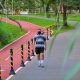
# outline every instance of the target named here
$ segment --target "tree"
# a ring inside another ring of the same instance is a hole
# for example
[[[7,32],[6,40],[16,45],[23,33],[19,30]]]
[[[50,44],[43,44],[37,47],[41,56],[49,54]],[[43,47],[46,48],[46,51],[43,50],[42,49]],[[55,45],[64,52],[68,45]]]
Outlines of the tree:
[[[63,25],[64,27],[68,27],[67,18],[67,0],[61,0],[61,4],[63,12]]]
[[[1,0],[0,3],[0,10],[1,8],[3,13],[3,9],[5,2],[5,0]]]
[[[0,0],[0,1],[2,4],[3,6],[5,2],[5,1],[6,0]]]
[[[49,10],[49,1],[51,0],[41,0],[44,11],[46,17]]]
[[[80,0],[75,1],[77,0],[72,0],[73,6],[74,9],[79,10],[79,14],[80,12]]]
[[[67,5],[63,4],[63,25],[64,27],[68,27],[67,20]]]

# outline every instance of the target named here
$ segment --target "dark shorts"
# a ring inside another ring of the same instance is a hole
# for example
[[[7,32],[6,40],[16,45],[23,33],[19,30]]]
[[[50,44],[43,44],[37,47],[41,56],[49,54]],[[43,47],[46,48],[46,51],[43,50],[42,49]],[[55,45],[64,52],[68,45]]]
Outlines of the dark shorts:
[[[36,47],[35,50],[36,54],[44,53],[44,47]]]

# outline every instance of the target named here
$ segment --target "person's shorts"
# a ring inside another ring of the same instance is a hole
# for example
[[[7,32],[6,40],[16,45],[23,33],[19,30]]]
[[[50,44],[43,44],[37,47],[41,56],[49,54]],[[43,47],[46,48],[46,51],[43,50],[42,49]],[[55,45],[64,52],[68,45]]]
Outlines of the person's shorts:
[[[44,47],[36,47],[35,50],[36,54],[44,53]]]

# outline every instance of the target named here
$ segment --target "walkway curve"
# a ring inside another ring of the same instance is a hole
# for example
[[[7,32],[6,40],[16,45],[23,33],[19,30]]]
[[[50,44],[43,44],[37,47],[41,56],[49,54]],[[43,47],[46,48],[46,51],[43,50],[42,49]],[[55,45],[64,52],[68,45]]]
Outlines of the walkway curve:
[[[40,26],[35,25],[28,22],[19,21],[19,22],[22,26],[22,28],[27,29],[29,32],[24,36],[18,40],[6,47],[0,51],[0,63],[3,71],[4,70],[3,72],[2,70],[2,80],[4,80],[9,76],[10,68],[10,64],[9,59],[10,51],[9,53],[10,48],[13,48],[14,49],[14,70],[16,70],[19,66],[20,68],[20,56],[19,53],[21,52],[17,50],[21,50],[20,49],[21,44],[26,45],[24,44],[28,44],[26,43],[33,38],[37,31],[37,30],[41,28]],[[17,26],[19,25],[15,22],[9,19],[5,18],[3,19],[1,20],[3,21]],[[27,50],[25,47],[26,50],[24,52],[24,61],[26,61],[27,54]],[[17,52],[18,51],[18,53],[19,54],[15,54]]]
[[[53,39],[55,38],[50,38],[47,44],[47,46],[48,44],[47,49],[45,53],[45,57],[44,66],[46,67],[42,68],[37,66],[37,60],[35,56],[31,62],[27,64],[27,66],[18,72],[17,75],[13,76],[10,80],[80,80],[80,37],[78,37],[73,49],[73,50],[70,56],[69,56],[65,66],[63,68],[63,64],[66,53],[68,47],[68,43],[69,43],[72,36],[75,32],[77,30],[70,30],[70,31],[62,33],[59,34],[54,41],[53,43]],[[52,43],[52,47],[51,50],[49,50],[51,46]],[[75,63],[78,64],[76,68],[76,66]]]

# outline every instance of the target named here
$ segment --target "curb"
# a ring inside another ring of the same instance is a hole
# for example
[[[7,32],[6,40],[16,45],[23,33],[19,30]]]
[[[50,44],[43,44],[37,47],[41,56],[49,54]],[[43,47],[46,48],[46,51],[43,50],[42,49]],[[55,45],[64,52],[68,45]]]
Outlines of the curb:
[[[11,78],[16,75],[10,75],[10,76],[5,79],[8,80],[13,80]],[[19,67],[15,72],[16,73],[20,71],[23,67]],[[26,64],[30,61],[27,61],[23,64],[28,65]],[[33,58],[32,56],[31,59]]]

